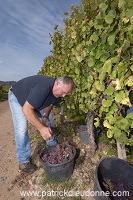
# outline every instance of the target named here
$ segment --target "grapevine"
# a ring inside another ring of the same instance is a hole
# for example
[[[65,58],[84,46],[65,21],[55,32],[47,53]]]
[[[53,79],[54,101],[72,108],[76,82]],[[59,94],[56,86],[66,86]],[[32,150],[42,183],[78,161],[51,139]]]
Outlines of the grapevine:
[[[57,25],[55,27],[55,32],[51,37],[51,43],[54,47],[51,51],[52,55],[45,58],[44,63],[39,73],[40,74],[56,77],[64,75],[67,75],[72,77],[75,83],[75,89],[72,94],[67,97],[63,100],[65,106],[69,113],[85,117],[89,111],[93,111],[95,114],[95,126],[103,126],[107,131],[107,138],[118,140],[122,144],[129,145],[133,145],[133,136],[130,131],[133,127],[133,112],[126,116],[122,115],[125,106],[130,107],[132,106],[129,98],[129,94],[133,89],[133,59],[132,55],[133,39],[132,37],[133,33],[133,3],[129,0],[119,0],[117,1],[113,0],[105,1],[97,0],[95,4],[94,1],[90,1],[82,0],[81,6],[77,7],[73,5],[71,6],[70,15],[66,12],[65,14],[70,16],[64,19],[65,27],[61,31]]]

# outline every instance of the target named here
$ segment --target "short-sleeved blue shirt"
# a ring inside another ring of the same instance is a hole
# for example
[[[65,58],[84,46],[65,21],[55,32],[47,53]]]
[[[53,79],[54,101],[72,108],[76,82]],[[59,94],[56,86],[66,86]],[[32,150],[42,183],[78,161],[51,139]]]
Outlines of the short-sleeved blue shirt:
[[[27,77],[15,83],[12,87],[13,92],[21,106],[23,106],[26,101],[31,105],[37,110],[41,110],[47,107],[51,104],[56,105],[60,102],[61,98],[57,98],[54,96],[52,91],[55,80],[55,78],[41,75],[36,75],[28,77]]]

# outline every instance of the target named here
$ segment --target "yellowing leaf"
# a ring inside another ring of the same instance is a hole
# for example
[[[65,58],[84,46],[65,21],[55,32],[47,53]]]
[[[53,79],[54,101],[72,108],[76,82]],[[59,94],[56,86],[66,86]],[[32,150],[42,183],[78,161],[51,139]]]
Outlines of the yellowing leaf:
[[[129,105],[130,103],[130,101],[128,97],[124,98],[121,100],[121,103],[125,105]]]
[[[76,60],[77,58],[78,62],[81,62],[83,60],[82,56],[76,55]]]
[[[98,117],[94,119],[94,124],[97,128],[99,126],[100,122]]]
[[[122,20],[125,24],[129,22],[129,18],[122,18]]]
[[[107,129],[112,129],[112,127],[106,119],[103,123],[104,127],[109,128]]]
[[[129,76],[127,80],[126,78],[125,84],[129,86],[133,86],[133,76],[130,76],[130,78]]]
[[[108,130],[107,132],[107,136],[108,138],[112,138],[113,136],[113,134],[111,130]]]

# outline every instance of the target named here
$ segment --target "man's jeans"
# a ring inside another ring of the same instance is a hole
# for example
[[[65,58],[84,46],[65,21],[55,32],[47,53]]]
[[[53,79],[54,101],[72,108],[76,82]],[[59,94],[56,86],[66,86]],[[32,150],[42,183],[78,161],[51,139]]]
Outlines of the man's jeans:
[[[127,116],[129,113],[133,113],[133,105],[127,109]]]
[[[8,100],[12,114],[13,123],[14,125],[14,129],[16,145],[16,153],[18,160],[19,163],[26,163],[30,161],[30,154],[31,152],[30,141],[28,133],[28,122],[23,112],[22,111],[22,107],[18,102],[17,98],[15,96],[12,91],[9,90],[8,95]],[[49,145],[55,145],[57,142],[55,138],[55,136],[54,135],[51,139],[46,141],[46,144]],[[52,130],[53,125],[52,114],[50,114],[49,117],[49,126]],[[42,117],[39,117],[40,120],[42,120]],[[43,111],[39,112],[42,113],[42,112]],[[41,114],[40,116],[42,116]]]

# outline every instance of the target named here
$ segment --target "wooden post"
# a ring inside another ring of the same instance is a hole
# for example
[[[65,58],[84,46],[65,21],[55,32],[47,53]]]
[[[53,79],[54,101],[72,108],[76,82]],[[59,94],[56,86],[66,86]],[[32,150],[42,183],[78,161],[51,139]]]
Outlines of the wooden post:
[[[120,143],[119,139],[115,140],[117,141],[117,146],[118,158],[122,159],[126,161],[127,161],[126,151],[125,146],[125,145]]]
[[[61,124],[63,124],[64,120],[64,106],[62,104],[61,106],[60,119]]]
[[[94,112],[90,111],[88,111],[87,116],[87,130],[89,138],[90,150],[90,154],[93,156],[95,154],[96,148],[97,147],[95,142],[94,131],[94,124],[93,126],[94,118]]]

